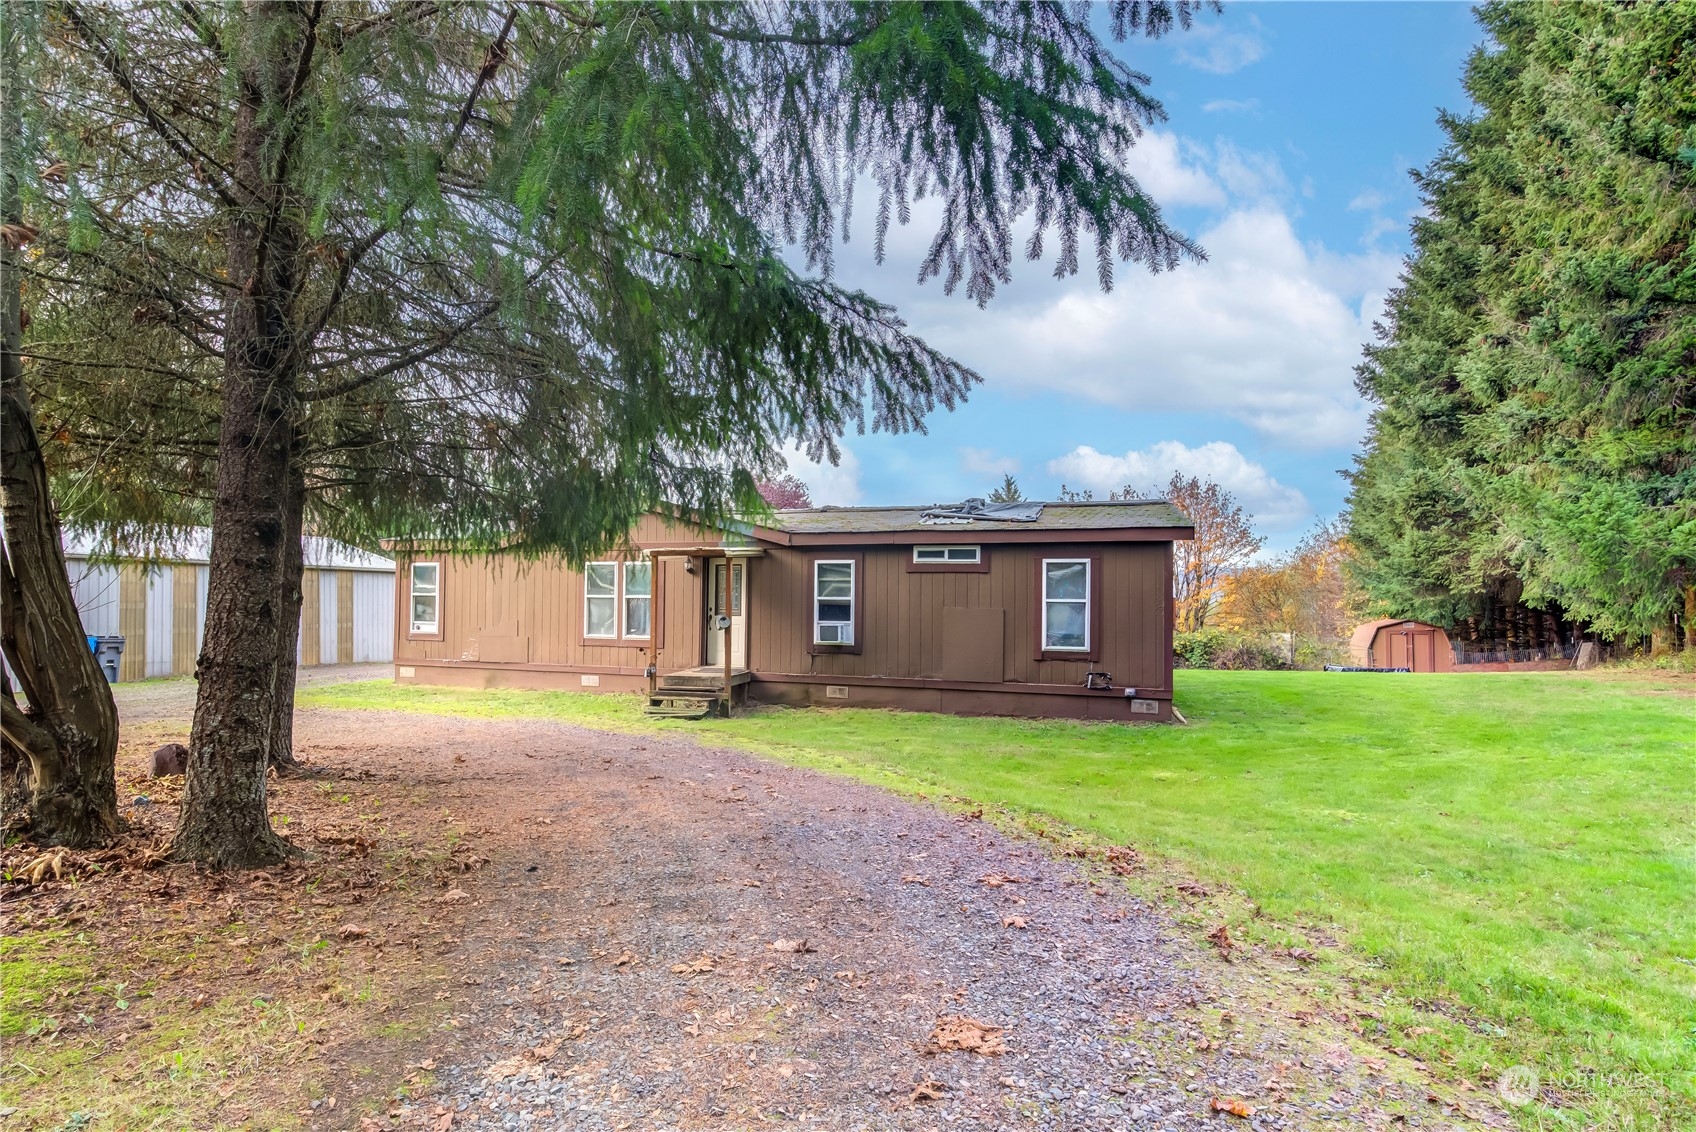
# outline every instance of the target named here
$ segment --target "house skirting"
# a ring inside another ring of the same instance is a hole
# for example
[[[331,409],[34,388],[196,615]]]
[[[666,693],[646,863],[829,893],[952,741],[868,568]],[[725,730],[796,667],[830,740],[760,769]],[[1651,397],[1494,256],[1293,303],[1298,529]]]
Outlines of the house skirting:
[[[749,697],[758,702],[794,706],[854,706],[963,715],[1063,718],[1128,722],[1171,722],[1171,689],[1138,689],[1135,699],[1126,696],[1124,689],[1092,690],[1073,685],[985,684],[937,679],[860,677],[754,672]],[[403,684],[430,684],[463,687],[644,693],[649,685],[641,667],[604,667],[450,661],[414,661],[396,665],[396,681]]]

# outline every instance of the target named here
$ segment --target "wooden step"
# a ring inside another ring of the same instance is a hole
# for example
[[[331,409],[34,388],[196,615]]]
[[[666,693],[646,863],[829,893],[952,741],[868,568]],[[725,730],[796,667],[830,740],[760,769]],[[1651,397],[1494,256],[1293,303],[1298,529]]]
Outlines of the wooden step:
[[[708,699],[720,699],[723,694],[722,688],[671,688],[661,687],[650,695],[650,700],[665,699],[691,700]]]
[[[645,714],[651,717],[693,720],[701,720],[714,712],[714,706],[710,703],[697,702],[686,706],[665,706],[650,704],[645,710]]]

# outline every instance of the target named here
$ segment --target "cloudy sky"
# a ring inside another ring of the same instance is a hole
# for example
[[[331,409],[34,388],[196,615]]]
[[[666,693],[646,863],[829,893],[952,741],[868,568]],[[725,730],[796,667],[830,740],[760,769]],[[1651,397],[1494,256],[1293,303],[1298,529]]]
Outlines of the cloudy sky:
[[[797,457],[790,462],[821,504],[926,503],[985,493],[1011,471],[1030,497],[1051,499],[1063,484],[1097,490],[1162,483],[1174,469],[1213,478],[1235,492],[1276,547],[1289,545],[1316,520],[1336,514],[1347,490],[1340,476],[1363,435],[1366,411],[1353,389],[1353,368],[1408,248],[1408,223],[1419,204],[1406,171],[1429,162],[1442,143],[1436,111],[1467,109],[1459,74],[1480,33],[1464,3],[1231,3],[1183,35],[1119,46],[1131,65],[1149,75],[1170,119],[1145,136],[1134,157],[1135,173],[1175,226],[1200,241],[1209,259],[1157,277],[1122,264],[1113,292],[1102,294],[1092,271],[1056,282],[1049,263],[1022,262],[986,309],[915,280],[918,257],[933,230],[920,209],[911,227],[891,233],[889,258],[875,267],[868,233],[857,232],[839,254],[837,278],[895,304],[918,333],[982,373],[986,382],[961,409],[933,417],[928,436],[849,436],[841,465],[819,467]]]

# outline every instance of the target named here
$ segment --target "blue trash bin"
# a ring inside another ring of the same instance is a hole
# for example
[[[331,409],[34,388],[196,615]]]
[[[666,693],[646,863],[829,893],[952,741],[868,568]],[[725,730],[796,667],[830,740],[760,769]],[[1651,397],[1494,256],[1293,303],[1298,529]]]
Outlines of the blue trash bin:
[[[125,646],[125,638],[120,634],[90,638],[95,641],[95,656],[109,683],[118,682],[119,661]]]

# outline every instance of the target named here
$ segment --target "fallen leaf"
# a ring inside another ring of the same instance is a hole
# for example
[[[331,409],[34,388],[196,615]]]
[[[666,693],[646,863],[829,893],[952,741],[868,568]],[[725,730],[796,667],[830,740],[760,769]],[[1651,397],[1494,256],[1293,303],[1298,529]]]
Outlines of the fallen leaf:
[[[996,1056],[1005,1052],[1004,1029],[961,1015],[950,1015],[939,1018],[922,1052],[929,1054],[951,1051],[965,1051],[987,1056]]]
[[[568,957],[561,957],[556,959],[556,963],[561,966],[570,966],[575,964],[575,960]]]
[[[997,888],[1009,884],[1024,883],[1025,878],[1004,873],[992,873],[979,878],[979,883],[991,888]]]
[[[927,1079],[915,1085],[909,1097],[909,1103],[915,1103],[922,1101],[943,1099],[947,1086],[942,1083]]]
[[[902,883],[909,884],[917,884],[928,887],[930,882],[924,876],[913,873],[903,874],[901,878]]]
[[[710,973],[715,970],[715,958],[709,955],[703,955],[695,959],[690,960],[674,965],[670,969],[672,973],[682,975],[692,975]]]
[[[615,968],[634,964],[637,958],[630,950],[626,949],[612,962]]]
[[[1213,1098],[1211,1102],[1211,1111],[1227,1113],[1246,1119],[1252,1116],[1256,1111],[1255,1107],[1238,1098]]]
[[[1367,1057],[1362,1059],[1363,1063],[1371,1070],[1375,1072],[1382,1072],[1386,1067],[1387,1061],[1381,1058]]]
[[[1228,957],[1231,951],[1235,945],[1228,932],[1227,926],[1222,923],[1206,935],[1208,940],[1216,947],[1223,956]]]
[[[351,940],[364,938],[369,935],[370,928],[355,924],[343,924],[338,927],[337,934],[342,940]]]
[[[1020,916],[1007,916],[1002,919],[1002,926],[1021,930],[1027,929],[1027,918]]]
[[[432,1132],[449,1132],[453,1125],[455,1114],[450,1110],[439,1115],[432,1127]]]
[[[816,950],[806,938],[796,939],[783,939],[779,938],[768,945],[768,949],[775,952],[796,953],[808,953]]]
[[[471,895],[462,889],[454,888],[435,898],[435,902],[442,904],[458,903],[471,899]]]
[[[1192,882],[1176,884],[1175,888],[1179,893],[1196,897],[1206,897],[1212,894],[1210,889],[1198,883]]]

